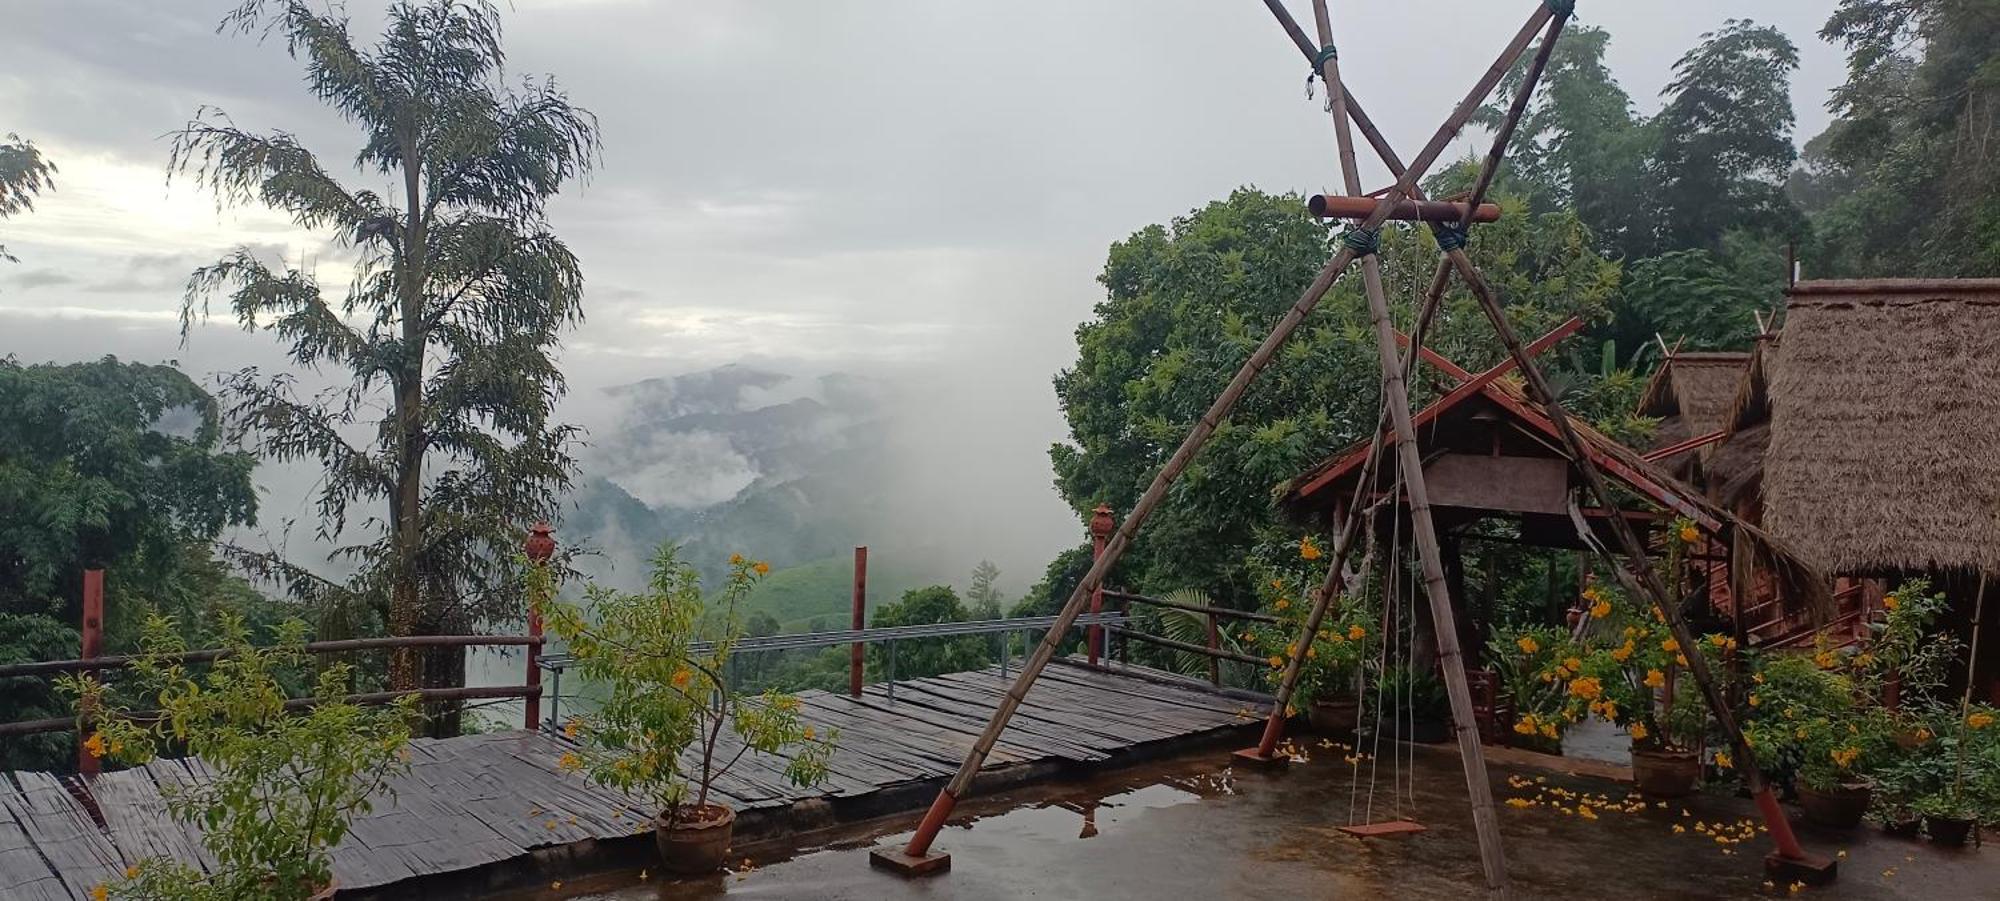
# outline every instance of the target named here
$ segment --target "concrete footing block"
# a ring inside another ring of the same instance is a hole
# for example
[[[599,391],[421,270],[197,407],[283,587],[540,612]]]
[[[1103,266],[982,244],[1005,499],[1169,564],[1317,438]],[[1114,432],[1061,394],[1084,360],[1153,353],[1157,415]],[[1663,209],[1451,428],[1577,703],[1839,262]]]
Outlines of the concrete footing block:
[[[887,870],[905,877],[920,877],[944,872],[950,868],[951,856],[947,853],[933,850],[921,856],[909,856],[902,846],[891,846],[874,848],[870,853],[870,867]]]

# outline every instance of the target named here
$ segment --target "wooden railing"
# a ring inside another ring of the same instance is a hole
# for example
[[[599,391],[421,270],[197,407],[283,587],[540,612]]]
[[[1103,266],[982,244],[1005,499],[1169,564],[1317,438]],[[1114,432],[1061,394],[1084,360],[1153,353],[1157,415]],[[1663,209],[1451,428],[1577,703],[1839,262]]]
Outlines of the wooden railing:
[[[318,655],[404,648],[499,646],[522,646],[538,652],[545,639],[537,635],[457,635],[390,637],[310,642],[305,645],[306,652]],[[355,704],[383,704],[408,696],[440,702],[519,698],[533,701],[542,695],[537,669],[529,666],[530,677],[523,685],[415,689],[351,694],[341,699]],[[0,664],[0,679],[32,677],[46,678],[69,673],[126,670],[143,658],[139,655],[112,655],[89,658],[5,664]],[[72,716],[0,723],[0,738],[64,730],[88,726],[82,717]],[[213,648],[187,651],[158,658],[169,663],[201,663],[224,659],[234,652],[227,648]],[[286,701],[286,709],[305,709],[323,699],[300,698]],[[156,710],[131,714],[134,719],[145,720],[158,717]]]
[[[1221,641],[1221,620],[1276,624],[1281,620],[1269,614],[1177,601],[1119,590],[1103,589],[1104,598],[1120,602],[1122,612],[1129,613],[1132,604],[1174,609],[1199,614],[1205,618],[1205,644],[1199,645],[1146,633],[1134,628],[1130,616],[1124,624],[1106,627],[1110,633],[1121,640],[1120,649],[1122,655],[1125,641],[1133,641],[1207,658],[1208,681],[1216,688],[1222,687],[1221,661],[1230,661],[1260,666],[1265,663],[1264,659],[1223,648]]]

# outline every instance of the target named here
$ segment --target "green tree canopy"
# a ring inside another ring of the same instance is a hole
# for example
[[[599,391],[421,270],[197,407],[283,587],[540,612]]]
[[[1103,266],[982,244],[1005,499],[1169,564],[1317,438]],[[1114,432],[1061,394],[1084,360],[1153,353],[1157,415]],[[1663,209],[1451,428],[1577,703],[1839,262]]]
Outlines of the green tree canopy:
[[[376,506],[358,525],[370,537],[336,551],[360,568],[348,585],[296,580],[339,610],[364,610],[395,635],[437,634],[519,615],[522,601],[509,564],[525,524],[551,515],[574,467],[568,448],[575,431],[549,418],[565,384],[550,354],[560,335],[581,320],[582,272],[578,261],[548,227],[543,207],[562,185],[594,164],[598,145],[595,120],[546,79],[503,85],[499,13],[486,1],[402,0],[390,4],[383,36],[372,49],[354,43],[345,17],[295,0],[249,0],[223,23],[246,32],[279,34],[305,66],[307,89],[360,131],[355,167],[388,188],[348,187],[290,134],[246,132],[220,111],[204,108],[174,137],[171,170],[189,174],[230,203],[255,203],[285,211],[301,227],[328,231],[360,259],[345,291],[326,292],[309,270],[274,268],[245,248],[193,273],[183,312],[190,325],[218,293],[244,328],[270,330],[301,367],[345,371],[350,384],[319,396],[301,397],[290,378],[246,369],[225,379],[229,413],[258,451],[276,460],[314,463],[325,470],[318,499],[321,538],[340,543],[358,504]],[[397,689],[462,684],[463,654],[395,654],[388,682]],[[349,425],[367,427],[367,443],[350,442]],[[453,732],[457,717],[446,714],[438,731]],[[297,577],[299,570],[276,565],[266,572]]]
[[[1798,156],[1791,137],[1795,119],[1790,97],[1790,75],[1800,65],[1796,48],[1779,30],[1744,20],[1729,20],[1722,29],[1708,34],[1675,64],[1673,79],[1662,93],[1668,102],[1652,124],[1659,141],[1654,167],[1658,201],[1655,253],[1683,249],[1722,250],[1723,236],[1731,230],[1745,229],[1765,234],[1803,235],[1799,214],[1783,192],[1783,184]]]
[[[1794,177],[1792,194],[1812,212],[1824,245],[1807,263],[1816,276],[1989,276],[2000,270],[2000,141],[1993,140],[1993,123],[2000,120],[2000,4],[1975,0],[1842,0],[1820,34],[1849,51],[1849,76],[1828,105],[1837,119],[1808,145],[1804,168]]]
[[[1101,281],[1109,296],[1077,331],[1079,360],[1055,379],[1071,439],[1051,449],[1059,490],[1080,516],[1100,501],[1126,512],[1207,405],[1331,254],[1329,230],[1309,216],[1299,198],[1242,189],[1165,226],[1151,225],[1112,247]],[[1243,562],[1259,531],[1276,525],[1271,489],[1337,448],[1369,434],[1378,416],[1379,366],[1357,279],[1340,282],[1252,388],[1176,486],[1121,565],[1125,582],[1147,590],[1197,589],[1226,603],[1249,604],[1254,598]],[[1536,334],[1572,314],[1597,317],[1618,286],[1618,266],[1597,254],[1590,233],[1572,213],[1529,214],[1519,201],[1502,198],[1510,213],[1500,223],[1475,229],[1470,249],[1522,331]],[[1383,234],[1384,275],[1399,317],[1411,317],[1437,263],[1429,233],[1391,228]],[[1429,342],[1467,368],[1484,368],[1504,355],[1469,293],[1451,291]]]
[[[32,209],[34,200],[42,191],[54,189],[52,175],[57,172],[56,166],[42,155],[32,142],[10,132],[0,144],[0,220]],[[0,260],[15,262],[16,258],[7,253],[4,245],[0,243]]]
[[[971,635],[957,637],[908,640],[896,642],[894,671],[897,680],[978,669],[991,659],[994,647],[990,636]],[[906,591],[898,601],[878,607],[871,616],[871,626],[875,628],[968,621],[968,611],[955,591],[949,586],[936,585]],[[868,646],[869,679],[876,680],[888,678],[889,645],[878,642]]]
[[[106,635],[108,650],[128,650],[148,613],[181,616],[222,605],[244,613],[258,606],[254,594],[213,559],[209,544],[228,527],[254,523],[256,504],[250,455],[222,448],[216,402],[185,375],[171,366],[127,363],[108,357],[92,363],[21,365],[11,358],[0,359],[0,662],[64,659],[80,653],[81,572],[90,567],[106,569]],[[0,721],[64,716],[68,709],[44,679],[0,680]],[[0,766],[20,769],[58,766],[69,735],[46,735],[0,743]]]

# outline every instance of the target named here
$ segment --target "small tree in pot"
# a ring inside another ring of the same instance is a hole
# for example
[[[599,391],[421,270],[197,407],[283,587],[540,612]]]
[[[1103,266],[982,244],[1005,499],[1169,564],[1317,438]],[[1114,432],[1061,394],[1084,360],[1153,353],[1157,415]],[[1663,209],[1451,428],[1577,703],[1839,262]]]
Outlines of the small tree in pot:
[[[733,832],[734,812],[714,799],[712,786],[748,752],[785,757],[785,776],[799,787],[815,784],[825,776],[835,737],[803,721],[797,697],[772,691],[747,698],[732,691],[723,676],[730,655],[744,632],[735,607],[768,566],[736,556],[714,610],[705,605],[698,574],[669,543],[655,555],[648,591],[628,593],[591,585],[582,606],[549,601],[548,573],[540,568],[531,571],[532,595],[544,609],[549,629],[565,642],[582,676],[604,686],[605,696],[598,711],[570,720],[564,731],[580,744],[558,761],[562,768],[586,772],[593,781],[645,798],[658,812],[656,835],[666,869],[688,876],[713,872],[723,864]]]
[[[170,816],[201,831],[201,843],[215,862],[207,872],[165,857],[132,863],[122,880],[100,887],[94,896],[162,901],[315,901],[333,896],[332,854],[354,818],[388,793],[388,780],[405,771],[411,723],[416,720],[416,696],[407,695],[391,706],[364,708],[342,700],[352,688],[352,669],[342,662],[322,667],[311,684],[313,704],[304,711],[288,712],[286,684],[299,685],[308,664],[304,624],[293,620],[278,627],[274,645],[257,648],[240,618],[223,613],[216,631],[227,654],[210,665],[187,665],[179,660],[186,646],[173,622],[157,615],[147,622],[134,670],[148,702],[157,703],[159,717],[135,718],[100,681],[86,675],[62,681],[96,727],[83,746],[90,754],[136,765],[164,753],[182,750],[202,760],[209,777],[162,788]]]
[[[1347,734],[1356,730],[1360,704],[1358,693],[1363,665],[1375,660],[1380,650],[1379,613],[1369,604],[1365,581],[1345,597],[1333,599],[1306,649],[1291,701],[1294,710],[1304,709],[1316,731]],[[1286,662],[1292,655],[1330,561],[1319,540],[1311,536],[1295,541],[1285,539],[1260,545],[1257,553],[1246,559],[1246,568],[1260,581],[1258,592],[1262,611],[1277,621],[1243,629],[1239,637],[1266,661],[1265,682],[1275,689],[1282,680]]]

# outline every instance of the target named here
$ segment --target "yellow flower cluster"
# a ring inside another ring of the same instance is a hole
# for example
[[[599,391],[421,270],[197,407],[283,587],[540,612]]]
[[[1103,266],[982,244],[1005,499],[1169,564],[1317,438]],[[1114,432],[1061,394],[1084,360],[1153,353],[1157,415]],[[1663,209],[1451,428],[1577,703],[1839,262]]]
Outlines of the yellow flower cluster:
[[[1545,738],[1553,740],[1560,738],[1560,731],[1558,721],[1551,719],[1543,720],[1529,713],[1523,716],[1513,727],[1514,731],[1523,735],[1534,735],[1539,734]]]
[[[1599,698],[1603,692],[1600,680],[1594,677],[1581,677],[1570,682],[1568,691],[1571,695],[1588,700]]]
[[[583,763],[580,757],[573,752],[566,752],[558,759],[558,765],[560,769],[566,772],[573,772],[582,768]]]
[[[1631,738],[1636,741],[1647,739],[1649,733],[1645,725],[1640,722],[1633,722],[1628,728],[1629,733]]]
[[[1831,749],[1830,756],[1835,764],[1843,769],[1849,769],[1860,754],[1860,749],[1851,747]]]
[[[1309,561],[1318,559],[1322,556],[1322,552],[1310,536],[1308,536],[1301,541],[1300,548],[1300,554],[1301,558]]]
[[[1681,526],[1678,536],[1682,542],[1691,544],[1695,542],[1699,539],[1699,531],[1691,524]]]
[[[1664,686],[1665,682],[1664,672],[1657,669],[1650,669],[1644,679],[1644,685],[1650,688],[1660,688]]]
[[[1540,648],[1538,642],[1531,636],[1524,635],[1517,640],[1516,644],[1524,654],[1532,654],[1538,652]]]
[[[1348,639],[1358,641],[1366,637],[1366,629],[1357,624],[1351,626],[1348,632]]]
[[[1813,655],[1813,662],[1821,669],[1834,669],[1838,664],[1838,655],[1830,650],[1821,650]]]
[[[1982,711],[1973,713],[1967,717],[1966,722],[1969,727],[1973,729],[1982,729],[1992,725],[1995,721],[1995,717]]]
[[[1883,599],[1883,608],[1888,611],[1896,611],[1900,605],[1899,599],[1894,595],[1886,595]]]

